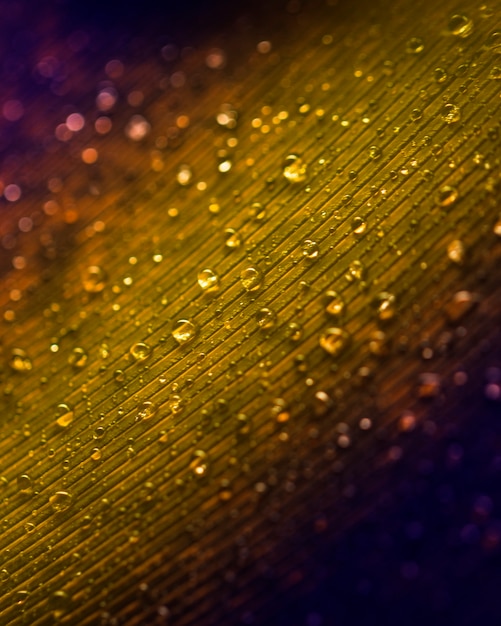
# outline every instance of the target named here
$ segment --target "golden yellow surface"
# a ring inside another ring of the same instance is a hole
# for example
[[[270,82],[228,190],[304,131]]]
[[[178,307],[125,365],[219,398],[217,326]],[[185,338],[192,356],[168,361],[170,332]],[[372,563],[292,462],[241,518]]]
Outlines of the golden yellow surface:
[[[72,57],[71,95],[87,126],[67,141],[47,141],[47,156],[34,166],[28,158],[18,165],[22,180],[32,180],[32,191],[14,205],[0,226],[4,244],[15,232],[16,247],[2,249],[2,423],[0,427],[0,480],[2,503],[0,624],[164,624],[228,624],[250,604],[265,624],[269,597],[258,581],[264,563],[276,568],[282,589],[300,583],[305,555],[284,549],[289,523],[335,536],[361,516],[386,485],[387,469],[412,447],[417,430],[441,436],[440,406],[451,406],[468,370],[496,334],[500,318],[499,127],[500,97],[499,4],[398,2],[368,6],[314,2],[263,11],[267,21],[251,16],[209,36],[167,62],[155,46],[144,55],[124,52],[123,65],[91,67]],[[44,140],[64,118],[41,94],[32,133]],[[97,111],[93,93],[112,83],[120,97],[111,114]],[[111,132],[100,135],[93,124],[99,116],[112,120]],[[34,215],[32,229],[19,233],[20,218]],[[351,496],[364,493],[358,506],[350,506]]]

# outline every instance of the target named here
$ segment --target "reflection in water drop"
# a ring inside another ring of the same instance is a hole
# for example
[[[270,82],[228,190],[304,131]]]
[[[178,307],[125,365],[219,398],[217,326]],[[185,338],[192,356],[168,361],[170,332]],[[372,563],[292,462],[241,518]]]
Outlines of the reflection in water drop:
[[[130,349],[130,353],[133,358],[137,361],[143,361],[150,357],[153,351],[151,347],[147,344],[139,342],[132,345]]]
[[[308,239],[303,242],[302,247],[302,253],[305,258],[312,260],[317,259],[319,255],[319,248],[318,244],[314,241]]]
[[[447,103],[442,107],[441,116],[442,120],[448,124],[456,123],[456,122],[460,121],[461,117],[461,112],[460,108],[456,105],[452,103]]]
[[[248,291],[254,291],[260,288],[263,280],[263,275],[261,271],[256,267],[251,266],[244,269],[240,274],[240,281],[243,287]]]
[[[136,418],[138,420],[146,420],[151,418],[155,416],[158,411],[158,406],[154,402],[148,401],[144,401],[138,408],[138,412]]]
[[[55,512],[60,512],[68,509],[72,502],[72,495],[65,491],[58,491],[49,498],[49,502],[52,508]]]
[[[306,180],[307,166],[299,156],[295,154],[290,154],[285,159],[282,172],[284,177],[288,182],[293,184],[302,182]]]
[[[333,327],[328,329],[320,335],[319,344],[329,355],[336,357],[340,355],[348,345],[349,339],[349,334],[341,328]]]
[[[451,17],[449,21],[448,28],[449,31],[452,35],[464,38],[470,35],[473,29],[473,21],[465,15],[460,14],[456,14]]]
[[[193,455],[193,459],[190,464],[189,467],[191,471],[196,478],[200,478],[206,475],[208,468],[208,456],[206,452],[202,450],[196,450]]]
[[[56,421],[57,425],[63,428],[69,426],[73,420],[74,416],[74,411],[68,404],[62,403],[56,406],[56,414],[57,416]]]
[[[219,277],[216,272],[208,268],[207,268],[200,271],[197,278],[199,286],[207,293],[213,293],[219,290]]]
[[[448,207],[452,205],[456,201],[458,197],[458,193],[457,188],[447,185],[439,189],[438,193],[436,197],[436,203],[440,206],[444,207]]]
[[[256,314],[256,320],[259,327],[264,330],[270,329],[274,327],[276,323],[276,314],[271,309],[267,308],[261,308]]]
[[[106,282],[107,277],[105,272],[100,266],[94,265],[87,268],[82,278],[82,283],[84,288],[86,292],[94,294],[99,293],[104,289]]]
[[[32,370],[32,362],[25,351],[19,348],[14,348],[11,353],[11,357],[9,361],[9,365],[11,369],[17,372],[27,372]]]
[[[173,338],[181,345],[186,344],[193,340],[196,337],[198,330],[195,324],[187,319],[182,319],[177,321],[171,333]]]

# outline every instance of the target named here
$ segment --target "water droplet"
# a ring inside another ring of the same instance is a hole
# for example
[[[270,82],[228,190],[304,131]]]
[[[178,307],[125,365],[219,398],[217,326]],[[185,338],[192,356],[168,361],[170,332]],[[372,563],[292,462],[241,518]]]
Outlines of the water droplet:
[[[322,416],[326,414],[330,410],[334,407],[334,402],[327,392],[321,390],[316,393],[314,397],[313,406],[314,411],[317,416]]]
[[[70,425],[73,420],[74,416],[74,411],[68,404],[62,403],[56,406],[56,422],[58,426],[64,428]]]
[[[207,268],[200,271],[197,278],[199,286],[207,293],[213,293],[219,290],[219,275],[211,269]]]
[[[260,202],[254,202],[251,206],[248,211],[249,217],[257,221],[261,221],[265,219],[266,215],[266,210]]]
[[[24,474],[17,477],[17,486],[18,490],[24,493],[31,493],[33,486],[33,484],[31,478],[26,474]]]
[[[208,456],[206,452],[202,450],[196,450],[193,455],[193,459],[190,464],[189,467],[192,472],[196,478],[200,478],[206,475],[208,470]]]
[[[451,17],[449,21],[448,28],[449,31],[452,35],[464,38],[470,35],[473,29],[473,21],[465,15],[457,14]]]
[[[236,127],[238,115],[237,112],[231,104],[225,103],[221,107],[219,112],[216,117],[216,121],[220,126],[230,130]]]
[[[91,452],[91,458],[92,460],[97,462],[97,461],[101,460],[102,456],[101,450],[98,448],[93,448]]]
[[[273,328],[275,326],[277,318],[275,312],[268,308],[261,308],[256,314],[256,320],[258,325],[261,329],[266,330]]]
[[[443,83],[447,80],[448,76],[446,70],[440,67],[438,67],[434,69],[433,75],[435,82],[439,83]]]
[[[225,246],[230,249],[238,248],[241,244],[241,237],[238,232],[231,228],[227,228],[224,232],[225,238]]]
[[[422,52],[424,48],[424,43],[422,39],[417,37],[414,37],[407,41],[405,50],[409,54],[418,54]]]
[[[136,418],[138,420],[146,420],[151,418],[155,416],[158,411],[158,406],[154,402],[148,401],[144,401],[146,402],[141,403],[138,408],[138,412]]]
[[[375,160],[381,157],[382,153],[381,149],[377,146],[373,145],[369,147],[369,157],[374,160]]]
[[[465,248],[463,242],[460,240],[453,240],[448,244],[447,249],[447,254],[449,259],[454,263],[460,265],[463,263],[465,255]]]
[[[185,319],[182,319],[177,321],[172,331],[172,337],[176,340],[178,344],[183,345],[188,343],[196,337],[198,330],[195,324],[190,321]]]
[[[496,236],[501,237],[501,218],[499,218],[496,222],[493,227],[493,231]]]
[[[85,272],[82,278],[82,282],[85,292],[94,294],[99,293],[104,289],[106,283],[107,277],[105,272],[100,266],[94,265],[88,267]]]
[[[418,391],[418,395],[420,398],[429,399],[433,398],[439,395],[441,386],[441,379],[439,374],[433,373],[424,373],[419,376]]]
[[[383,357],[389,355],[389,348],[387,335],[383,331],[379,330],[374,332],[370,335],[369,346],[369,350],[372,355],[379,357]]]
[[[452,205],[456,201],[458,197],[458,193],[457,188],[447,185],[439,189],[438,193],[436,197],[436,203],[440,206],[444,207],[448,207]]]
[[[49,502],[52,508],[55,512],[61,512],[68,509],[71,504],[73,499],[71,494],[65,491],[58,491],[49,498]]]
[[[11,353],[11,357],[9,361],[9,365],[12,370],[19,372],[27,372],[32,370],[32,362],[24,350],[18,348],[14,348]]]
[[[422,110],[417,108],[413,108],[411,112],[410,117],[412,121],[417,121],[421,119],[422,119]]]
[[[176,175],[176,179],[179,185],[184,186],[188,186],[192,182],[193,174],[192,170],[190,166],[185,164],[179,165]]]
[[[182,411],[184,407],[184,403],[180,395],[173,395],[171,399],[169,401],[169,407],[171,411],[173,414],[177,414],[181,412]]]
[[[294,154],[290,154],[285,159],[282,172],[287,181],[294,184],[296,183],[300,183],[306,180],[307,165],[303,161],[298,155]]]
[[[376,297],[375,301],[377,313],[378,318],[382,321],[387,321],[391,319],[395,316],[396,312],[396,298],[392,293],[388,292],[380,292]]]
[[[447,103],[442,107],[441,116],[442,120],[448,124],[456,123],[456,122],[460,121],[461,117],[461,113],[460,108],[456,105],[452,103]]]
[[[479,295],[466,290],[462,290],[454,294],[453,298],[445,305],[445,312],[449,320],[454,323],[459,321],[479,303]]]
[[[487,39],[486,47],[495,53],[501,54],[501,31],[495,31],[490,33]]]
[[[325,311],[330,315],[334,317],[339,317],[344,313],[345,307],[345,302],[341,295],[334,291],[330,290],[326,292],[326,302]]]
[[[328,329],[320,335],[319,344],[328,354],[334,357],[339,356],[347,346],[349,341],[349,336],[347,332],[340,328],[333,327]]]
[[[130,353],[133,358],[137,361],[143,361],[147,359],[151,356],[153,350],[147,343],[139,342],[132,345],[130,349]]]
[[[491,80],[501,80],[501,67],[499,66],[496,66],[492,67],[489,73],[488,78]]]
[[[83,368],[86,364],[88,359],[88,354],[82,347],[77,347],[73,349],[68,358],[68,363],[74,367],[75,369],[79,369]]]
[[[263,279],[263,275],[261,271],[256,267],[251,266],[244,269],[240,274],[240,280],[243,287],[248,291],[254,291],[260,288],[262,284]]]
[[[303,334],[303,329],[301,325],[295,322],[291,322],[287,324],[285,331],[287,338],[294,342],[298,341],[302,338]]]
[[[345,279],[349,282],[359,281],[364,279],[366,271],[364,265],[358,260],[354,260],[349,266],[347,271],[345,275]]]
[[[302,253],[305,258],[312,260],[318,258],[319,254],[319,246],[315,241],[311,240],[305,240],[302,245]]]
[[[367,224],[362,217],[357,216],[353,218],[351,226],[352,226],[353,233],[358,236],[363,236],[361,235],[365,234],[367,228]]]
[[[282,398],[275,398],[273,401],[270,413],[273,418],[279,423],[285,423],[289,421],[290,417],[290,413],[287,409],[287,402]]]

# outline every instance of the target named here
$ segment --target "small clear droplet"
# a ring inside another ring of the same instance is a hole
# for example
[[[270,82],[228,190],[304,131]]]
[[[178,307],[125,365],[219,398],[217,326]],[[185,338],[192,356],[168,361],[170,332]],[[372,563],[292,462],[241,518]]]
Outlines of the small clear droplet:
[[[319,255],[319,248],[318,244],[314,241],[308,239],[303,242],[302,247],[302,253],[305,258],[312,260],[317,259]]]
[[[457,188],[447,185],[439,189],[438,193],[436,197],[436,201],[438,205],[444,207],[448,207],[452,205],[458,199],[458,193]]]
[[[448,244],[447,249],[447,255],[450,260],[454,263],[460,265],[463,263],[465,256],[465,248],[463,242],[460,240],[453,240]]]
[[[421,119],[423,114],[421,109],[415,108],[411,111],[410,117],[412,121],[417,121]]]
[[[240,281],[243,287],[248,291],[254,291],[260,288],[262,284],[263,279],[263,275],[261,271],[256,267],[251,266],[244,269],[240,274]]]
[[[448,28],[449,31],[452,35],[464,38],[470,35],[473,29],[473,21],[465,15],[460,14],[456,14],[451,17],[449,21]]]
[[[480,299],[479,295],[463,289],[462,291],[456,292],[450,301],[445,305],[444,310],[449,320],[454,323],[458,322],[477,305]]]
[[[85,291],[88,293],[94,294],[102,292],[105,287],[107,278],[106,272],[99,266],[95,265],[88,267],[85,272],[82,278],[82,283]]]
[[[158,405],[151,401],[146,401],[141,403],[136,417],[137,420],[146,420],[151,418],[155,416],[158,411]]]
[[[169,401],[169,407],[171,411],[173,414],[177,414],[181,412],[183,410],[184,406],[184,402],[181,397],[182,396],[177,395],[173,395]]]
[[[256,314],[256,320],[258,325],[261,329],[266,330],[273,328],[275,326],[277,318],[275,312],[268,308],[261,308]]]
[[[153,349],[147,343],[139,342],[132,345],[130,349],[130,353],[133,358],[137,361],[143,361],[147,359],[152,355]]]
[[[439,395],[441,387],[441,379],[439,374],[433,373],[424,373],[419,377],[418,390],[418,397],[425,399],[430,399],[435,397]]]
[[[367,228],[367,224],[362,217],[357,216],[353,218],[352,223],[352,229],[354,234],[360,237],[361,236],[365,234]]]
[[[197,277],[198,283],[204,292],[208,293],[212,293],[218,291],[219,287],[219,278],[218,274],[209,268],[205,268],[199,272]]]
[[[56,406],[56,422],[58,426],[64,428],[70,425],[73,420],[74,416],[74,411],[67,403],[62,403]]]
[[[208,468],[208,456],[206,452],[202,450],[196,450],[193,455],[193,459],[191,462],[189,467],[193,474],[197,478],[201,478],[207,474]]]
[[[341,295],[334,291],[330,290],[326,292],[326,302],[325,311],[330,315],[334,317],[338,317],[342,315],[345,309],[345,302]]]
[[[329,355],[336,357],[340,355],[348,345],[349,339],[349,334],[341,328],[333,327],[328,329],[320,335],[319,344]]]
[[[65,491],[58,491],[49,498],[49,502],[52,508],[55,512],[61,512],[68,509],[71,504],[73,499],[71,494]]]
[[[196,337],[198,330],[195,324],[187,319],[182,319],[177,321],[173,329],[171,334],[178,344],[182,345],[186,344],[190,342]]]
[[[448,124],[457,123],[461,118],[461,113],[460,108],[456,105],[452,103],[448,103],[442,106],[441,117],[444,122]]]
[[[438,67],[434,69],[433,75],[435,82],[439,83],[439,84],[443,83],[447,80],[448,76],[446,70],[440,67]]]
[[[9,361],[9,365],[11,369],[17,372],[27,372],[32,370],[32,362],[25,351],[19,348],[14,348],[11,353],[11,357]]]
[[[186,164],[179,165],[176,175],[176,179],[179,185],[184,186],[188,186],[192,182],[193,174],[192,170],[190,166]]]
[[[222,127],[230,130],[236,128],[238,116],[237,112],[231,104],[226,103],[221,106],[220,111],[217,115],[216,118],[217,123]]]
[[[406,52],[409,54],[418,54],[422,52],[424,48],[424,43],[422,39],[417,37],[412,37],[406,44]]]
[[[76,369],[82,369],[86,365],[88,358],[88,354],[82,347],[77,347],[73,349],[68,358],[68,363]]]
[[[234,249],[238,248],[241,244],[241,237],[238,232],[231,228],[227,228],[224,232],[225,238],[225,246],[230,249]]]
[[[396,312],[396,298],[392,293],[388,292],[380,292],[376,297],[376,306],[377,314],[378,318],[382,321],[387,321],[391,319],[395,316]]]
[[[493,52],[497,54],[501,54],[501,31],[495,31],[490,33],[487,39],[486,46],[489,49]]]
[[[285,159],[282,172],[285,179],[290,183],[294,184],[304,182],[306,179],[307,166],[299,156],[295,154],[290,154]]]
[[[359,260],[355,260],[350,264],[346,273],[345,277],[348,282],[360,281],[365,278],[365,268]]]
[[[24,474],[17,477],[17,484],[18,490],[24,493],[29,493],[32,491],[33,485],[31,478],[26,474]]]
[[[289,322],[286,327],[286,335],[288,339],[295,342],[299,341],[303,335],[303,329],[301,325],[295,322]]]
[[[501,218],[499,218],[496,222],[493,227],[493,231],[496,236],[501,237]]]

